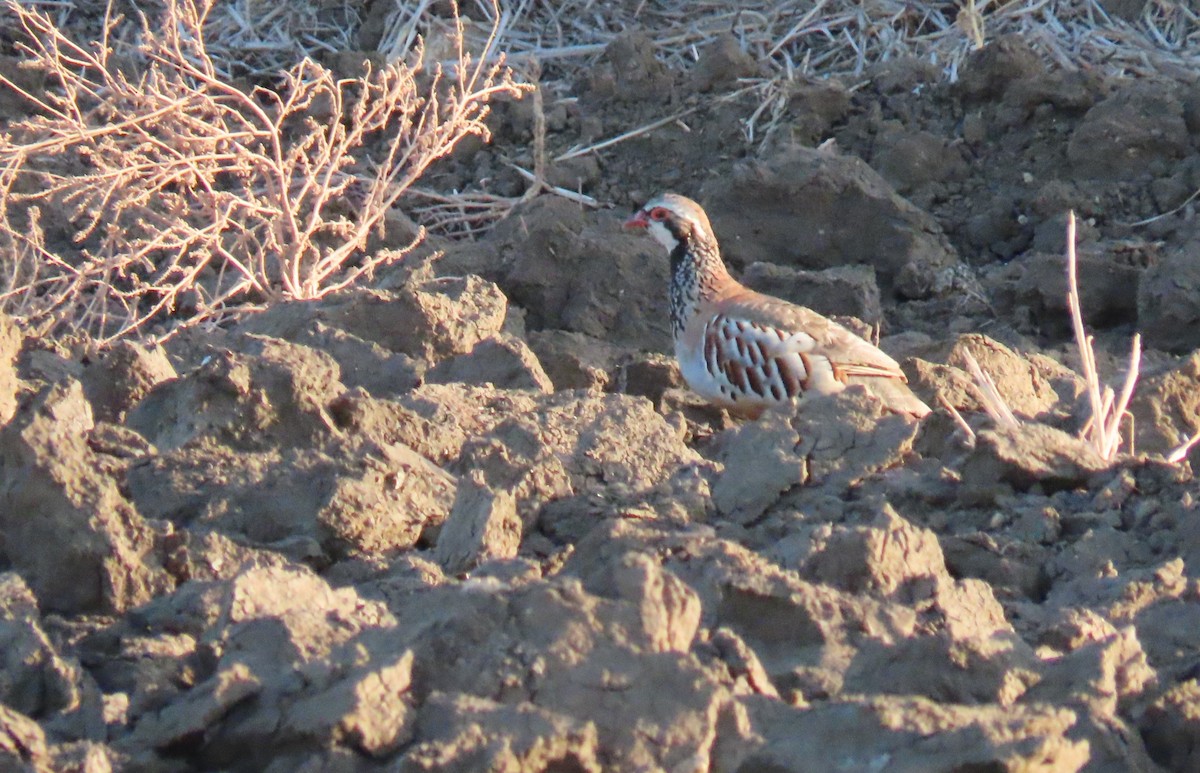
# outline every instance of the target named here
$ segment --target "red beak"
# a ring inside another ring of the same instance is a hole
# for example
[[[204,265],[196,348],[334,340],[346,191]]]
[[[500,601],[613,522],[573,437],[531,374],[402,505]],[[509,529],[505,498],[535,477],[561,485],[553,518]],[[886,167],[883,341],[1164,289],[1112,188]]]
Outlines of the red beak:
[[[644,211],[639,210],[624,222],[623,229],[628,231],[647,228],[650,224]]]

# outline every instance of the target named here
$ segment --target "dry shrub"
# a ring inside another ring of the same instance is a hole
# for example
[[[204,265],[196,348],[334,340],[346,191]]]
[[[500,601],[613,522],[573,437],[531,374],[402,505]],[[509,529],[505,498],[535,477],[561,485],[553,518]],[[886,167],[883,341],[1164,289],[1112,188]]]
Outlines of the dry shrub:
[[[369,278],[376,269],[407,251],[364,254],[368,236],[382,224],[384,216],[427,167],[467,135],[489,136],[484,122],[490,97],[523,91],[490,45],[476,58],[464,49],[461,22],[457,21],[457,47],[447,67],[425,64],[419,40],[405,58],[342,80],[309,58],[280,74],[274,88],[246,87],[225,80],[207,51],[202,30],[213,0],[166,0],[159,18],[140,17],[137,45],[120,44],[117,33],[123,21],[109,12],[100,41],[77,43],[38,9],[7,0],[5,12],[16,23],[22,57],[48,77],[48,91],[35,95],[0,77],[35,105],[34,116],[12,125],[0,141],[0,302],[39,333],[82,332],[104,343],[129,334],[148,334],[149,323],[172,322],[153,331],[160,336],[185,325],[228,318],[285,299],[316,299]],[[74,243],[66,250],[47,235],[51,220]]]

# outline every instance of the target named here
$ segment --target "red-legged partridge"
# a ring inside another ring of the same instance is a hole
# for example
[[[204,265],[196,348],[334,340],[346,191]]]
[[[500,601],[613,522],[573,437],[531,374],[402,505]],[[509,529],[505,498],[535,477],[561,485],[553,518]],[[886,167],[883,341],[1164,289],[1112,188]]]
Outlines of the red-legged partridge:
[[[806,394],[828,394],[842,391],[848,384],[861,384],[891,410],[923,418],[931,409],[909,390],[906,377],[895,360],[853,332],[809,309],[746,288],[728,274],[706,214],[697,203],[678,194],[665,193],[654,198],[625,222],[626,229],[645,229],[669,251],[671,261],[670,306],[675,352],[685,381],[700,396],[739,415],[757,416],[766,408],[787,407]]]

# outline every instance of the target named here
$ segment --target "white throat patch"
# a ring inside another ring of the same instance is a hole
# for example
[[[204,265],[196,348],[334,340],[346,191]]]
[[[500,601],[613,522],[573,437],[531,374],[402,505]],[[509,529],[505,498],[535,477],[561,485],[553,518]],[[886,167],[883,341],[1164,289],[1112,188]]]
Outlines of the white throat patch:
[[[672,252],[679,243],[675,237],[670,231],[662,222],[651,220],[648,225],[648,230],[653,237],[657,241],[665,247],[668,253]]]

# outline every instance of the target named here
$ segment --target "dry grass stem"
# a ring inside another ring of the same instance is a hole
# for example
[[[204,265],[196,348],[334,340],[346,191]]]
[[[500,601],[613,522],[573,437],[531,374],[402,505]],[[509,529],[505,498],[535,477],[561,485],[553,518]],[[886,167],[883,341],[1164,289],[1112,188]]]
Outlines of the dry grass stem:
[[[524,197],[508,197],[482,192],[453,192],[445,193],[424,187],[413,187],[410,191],[416,203],[409,204],[408,211],[429,228],[442,233],[469,238],[484,234],[497,222],[507,216]]]
[[[950,415],[965,435],[968,446],[974,446],[976,439],[976,434],[961,414],[943,395],[939,394],[937,397],[939,403]]]
[[[531,198],[537,194],[538,190],[547,187],[546,180],[547,163],[546,156],[546,121],[544,109],[544,92],[539,83],[540,73],[540,63],[534,62],[530,68],[527,76],[528,82],[534,87],[531,94],[533,113],[533,147],[534,167],[533,171],[534,183],[526,193],[526,198]]]
[[[1095,438],[1103,431],[1103,410],[1101,388],[1094,360],[1094,352],[1091,339],[1085,332],[1082,319],[1077,282],[1076,235],[1076,222],[1073,210],[1068,215],[1066,243],[1067,256],[1068,308],[1081,361],[1081,366],[1091,410],[1089,420],[1084,429],[1086,435]],[[1097,451],[1102,444],[1094,441]]]
[[[1168,454],[1166,459],[1169,463],[1176,464],[1182,462],[1188,455],[1193,447],[1200,443],[1200,430],[1198,430],[1191,437]]]
[[[528,199],[533,194],[545,191],[590,208],[600,208],[600,204],[596,199],[590,196],[558,186],[554,186],[539,178],[536,174],[514,164],[509,164],[510,167],[526,180],[534,184],[521,199]]]
[[[1105,444],[1101,451],[1103,458],[1110,458],[1115,455],[1121,439],[1119,424],[1126,415],[1132,421],[1133,417],[1127,411],[1140,371],[1141,349],[1140,334],[1135,334],[1132,339],[1129,363],[1121,392],[1114,406],[1106,406],[1108,411],[1103,434]],[[1132,442],[1133,432],[1130,436]]]
[[[1090,416],[1079,434],[1106,460],[1115,456],[1121,441],[1120,424],[1127,411],[1139,374],[1141,355],[1140,334],[1133,337],[1129,364],[1121,392],[1115,398],[1111,388],[1101,385],[1096,367],[1093,339],[1087,335],[1083,323],[1077,279],[1076,221],[1074,211],[1068,212],[1066,249],[1067,255],[1067,279],[1068,289],[1067,302],[1081,363],[1081,367],[1090,406]]]
[[[985,411],[997,426],[1005,428],[1012,428],[1018,426],[1020,422],[1013,413],[997,387],[993,379],[983,370],[970,352],[964,349],[963,355],[970,372],[979,390],[980,401]]]
[[[677,112],[671,115],[604,140],[583,147],[573,148],[555,157],[556,162],[565,161],[604,149],[645,134],[672,123],[696,112],[699,108],[694,107]]]
[[[485,121],[492,96],[522,91],[502,62],[487,63],[466,53],[462,21],[455,22],[459,43],[453,75],[436,66],[426,70],[398,62],[344,79],[308,58],[280,74],[273,89],[235,87],[216,66],[203,37],[213,0],[165,0],[160,18],[139,17],[137,49],[114,45],[129,26],[109,11],[99,41],[75,42],[40,9],[7,0],[2,14],[14,22],[21,55],[59,87],[33,96],[0,75],[0,82],[34,103],[36,111],[0,137],[0,254],[5,255],[0,303],[40,333],[80,331],[104,343],[160,323],[156,336],[186,324],[222,319],[283,299],[316,299],[370,278],[380,266],[405,252],[364,253],[369,235],[382,227],[386,213],[434,161],[447,153],[466,135],[489,136]],[[416,40],[410,60],[421,60],[421,42]]]
[[[968,37],[976,50],[983,48],[985,43],[984,26],[983,16],[976,7],[975,0],[965,0],[956,17],[956,23]]]
[[[1171,216],[1180,212],[1187,208],[1198,198],[1200,198],[1200,189],[1197,189],[1182,202],[1175,207],[1167,211],[1151,217],[1129,223],[1121,223],[1126,227],[1142,227]]]

